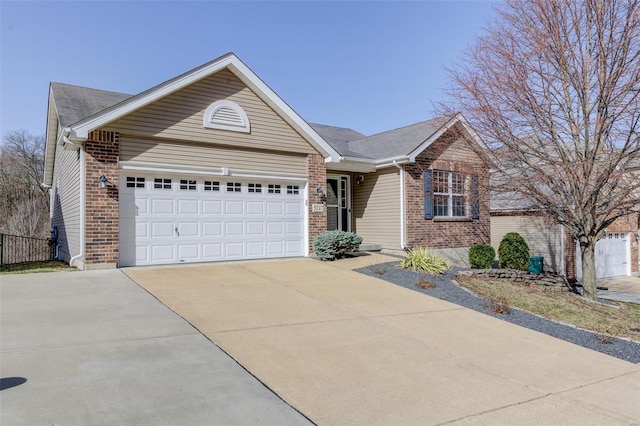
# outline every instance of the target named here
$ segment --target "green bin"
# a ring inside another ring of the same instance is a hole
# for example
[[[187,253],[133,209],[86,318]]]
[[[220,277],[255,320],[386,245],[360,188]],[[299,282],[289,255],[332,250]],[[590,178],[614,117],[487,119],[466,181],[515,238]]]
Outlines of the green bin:
[[[537,274],[541,274],[543,270],[543,268],[544,258],[540,256],[541,257],[530,257],[530,262],[528,270],[529,272]]]

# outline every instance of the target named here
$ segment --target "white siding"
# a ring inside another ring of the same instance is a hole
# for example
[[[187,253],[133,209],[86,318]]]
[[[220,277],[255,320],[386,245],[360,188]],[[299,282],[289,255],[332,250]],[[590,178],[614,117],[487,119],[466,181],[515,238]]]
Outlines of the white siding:
[[[519,215],[511,216],[491,216],[491,244],[496,251],[496,257],[497,259],[499,245],[504,235],[510,232],[517,232],[525,239],[529,246],[530,256],[544,256],[544,269],[560,273],[562,262],[562,235],[561,226],[556,224],[550,223],[543,218],[529,215],[525,216]]]
[[[52,189],[54,193],[52,211],[51,226],[58,226],[58,244],[60,244],[59,255],[61,259],[68,262],[72,257],[80,253],[80,168],[79,151],[66,151],[60,147],[56,147],[56,157],[53,174],[53,182]]]
[[[373,173],[364,174],[364,181],[358,185],[354,185],[353,220],[355,224],[355,232],[362,236],[364,244],[381,244],[384,249],[401,249],[400,177],[399,170],[395,168],[390,168]]]

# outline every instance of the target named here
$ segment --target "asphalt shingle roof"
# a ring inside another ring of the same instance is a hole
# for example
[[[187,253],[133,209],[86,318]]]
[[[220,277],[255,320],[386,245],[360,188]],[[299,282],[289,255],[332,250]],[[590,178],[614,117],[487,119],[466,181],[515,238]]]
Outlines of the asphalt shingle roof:
[[[318,124],[309,125],[342,156],[373,160],[405,155],[412,152],[450,120],[452,116],[443,116],[429,120],[370,136],[365,135],[352,129]],[[132,95],[95,89],[79,86],[52,82],[51,86],[61,126],[67,127],[117,104],[133,96]]]
[[[52,82],[51,86],[61,126],[67,127],[118,103],[130,98],[132,95],[95,89],[67,84]]]

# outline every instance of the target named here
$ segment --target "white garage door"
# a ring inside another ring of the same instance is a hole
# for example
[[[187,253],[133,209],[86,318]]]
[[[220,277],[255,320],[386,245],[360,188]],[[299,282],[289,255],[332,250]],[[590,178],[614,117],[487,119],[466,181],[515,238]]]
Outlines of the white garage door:
[[[596,269],[596,275],[598,279],[627,275],[630,273],[629,268],[629,252],[630,248],[629,239],[629,234],[625,233],[606,233],[604,237],[597,242],[595,251]]]
[[[230,178],[179,176],[150,176],[129,174],[120,178],[120,266],[127,266],[300,256],[305,255],[304,196],[304,182],[282,182],[257,179],[247,180]]]
[[[630,242],[628,233],[607,233],[596,243],[595,252],[596,274],[596,279],[604,279],[613,277],[630,275]],[[582,280],[582,267],[580,246],[576,243],[576,257],[577,279]]]

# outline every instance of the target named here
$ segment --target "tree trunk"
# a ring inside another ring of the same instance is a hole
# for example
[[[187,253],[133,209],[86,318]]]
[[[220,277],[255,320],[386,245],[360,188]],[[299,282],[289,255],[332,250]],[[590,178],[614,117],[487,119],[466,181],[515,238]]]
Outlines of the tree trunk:
[[[590,238],[581,242],[582,275],[584,294],[589,298],[595,301],[597,300],[597,286],[595,264],[595,250],[596,240]]]

